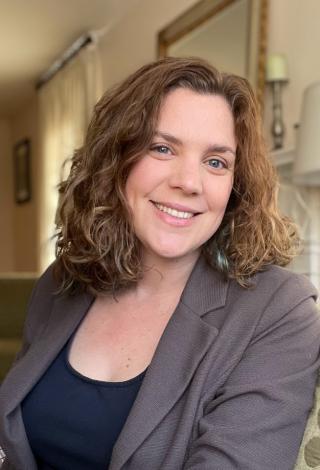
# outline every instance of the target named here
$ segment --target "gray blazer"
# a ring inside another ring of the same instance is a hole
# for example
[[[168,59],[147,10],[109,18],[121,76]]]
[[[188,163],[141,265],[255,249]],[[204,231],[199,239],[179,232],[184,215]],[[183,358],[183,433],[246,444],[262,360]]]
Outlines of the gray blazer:
[[[254,277],[254,286],[247,291],[233,281],[225,281],[200,258],[189,279],[179,303],[162,336],[125,425],[113,449],[109,470],[288,470],[293,468],[309,411],[312,405],[317,369],[319,365],[320,323],[314,300],[316,292],[305,277],[296,275],[278,267],[271,267]],[[0,444],[6,455],[2,469],[35,470],[36,464],[27,439],[22,419],[20,403],[47,368],[84,316],[93,300],[92,296],[83,294],[71,297],[53,295],[55,287],[50,267],[39,281],[30,301],[25,328],[23,346],[17,360],[0,388]]]

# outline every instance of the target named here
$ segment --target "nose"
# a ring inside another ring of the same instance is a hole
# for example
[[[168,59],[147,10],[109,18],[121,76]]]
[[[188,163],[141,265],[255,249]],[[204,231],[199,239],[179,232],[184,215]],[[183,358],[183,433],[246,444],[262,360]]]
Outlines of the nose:
[[[203,186],[201,174],[201,166],[198,161],[193,158],[188,159],[182,158],[176,160],[170,176],[169,183],[172,188],[176,188],[182,190],[184,193],[192,195],[193,194],[202,194]]]

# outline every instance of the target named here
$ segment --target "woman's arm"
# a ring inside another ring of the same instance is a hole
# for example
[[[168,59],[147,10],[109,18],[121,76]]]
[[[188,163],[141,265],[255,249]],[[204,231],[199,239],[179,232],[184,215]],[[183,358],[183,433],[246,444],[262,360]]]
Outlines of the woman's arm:
[[[280,299],[274,300],[262,317],[255,335],[240,361],[228,376],[215,397],[207,397],[204,416],[199,421],[197,438],[192,444],[184,470],[293,470],[309,412],[312,406],[315,384],[319,365],[320,317],[312,298],[308,298],[286,312],[275,322],[273,313]]]

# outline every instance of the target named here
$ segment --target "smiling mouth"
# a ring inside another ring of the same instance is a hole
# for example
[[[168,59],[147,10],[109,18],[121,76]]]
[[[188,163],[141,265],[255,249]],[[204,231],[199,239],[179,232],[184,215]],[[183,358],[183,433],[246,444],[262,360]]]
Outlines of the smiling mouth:
[[[166,213],[173,217],[175,217],[179,219],[189,219],[199,214],[199,213],[188,212],[186,211],[181,211],[162,205],[162,204],[151,201],[156,207],[156,208],[162,212]]]

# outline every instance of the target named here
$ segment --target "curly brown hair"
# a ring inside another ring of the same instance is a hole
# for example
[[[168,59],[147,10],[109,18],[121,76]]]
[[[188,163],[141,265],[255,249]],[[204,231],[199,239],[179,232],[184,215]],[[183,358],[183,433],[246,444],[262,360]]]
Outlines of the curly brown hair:
[[[276,173],[266,152],[258,106],[253,92],[247,80],[237,76],[220,72],[203,60],[196,58],[165,58],[144,66],[105,94],[97,104],[83,146],[75,151],[69,176],[59,187],[60,202],[57,214],[57,233],[55,272],[60,281],[61,291],[72,290],[79,287],[95,293],[113,292],[137,283],[143,273],[141,262],[141,245],[134,232],[131,213],[125,197],[125,184],[131,168],[149,147],[153,138],[162,101],[169,91],[181,87],[190,89],[198,93],[220,95],[228,102],[234,118],[237,147],[233,190],[221,225],[202,250],[210,264],[228,277],[236,279],[242,286],[248,286],[251,275],[271,264],[286,265],[296,253],[299,240],[295,225],[287,218],[280,214],[277,205],[278,182]]]

